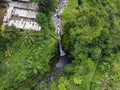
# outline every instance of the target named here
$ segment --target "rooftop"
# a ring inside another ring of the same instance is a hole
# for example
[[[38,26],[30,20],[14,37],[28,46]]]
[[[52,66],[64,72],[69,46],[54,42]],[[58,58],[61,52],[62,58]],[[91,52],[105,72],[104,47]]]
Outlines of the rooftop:
[[[17,2],[12,1],[12,2],[9,3],[9,8],[8,8],[6,16],[4,16],[3,23],[5,25],[11,26],[12,25],[16,26],[17,28],[26,29],[34,30],[39,31],[41,30],[41,28],[35,21],[35,20],[37,13],[37,4],[35,3],[31,3]]]

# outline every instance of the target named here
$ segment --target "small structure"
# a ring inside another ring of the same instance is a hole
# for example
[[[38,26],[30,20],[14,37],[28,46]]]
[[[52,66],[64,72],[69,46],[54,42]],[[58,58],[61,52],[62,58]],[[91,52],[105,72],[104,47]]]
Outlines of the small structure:
[[[9,8],[8,8],[6,16],[4,16],[3,23],[5,25],[11,26],[12,25],[16,26],[16,28],[24,29],[33,30],[40,31],[41,29],[41,28],[35,21],[36,16],[37,12],[38,5],[37,4],[37,3],[20,2],[12,1],[9,3]],[[28,0],[17,0],[20,1],[30,1]]]

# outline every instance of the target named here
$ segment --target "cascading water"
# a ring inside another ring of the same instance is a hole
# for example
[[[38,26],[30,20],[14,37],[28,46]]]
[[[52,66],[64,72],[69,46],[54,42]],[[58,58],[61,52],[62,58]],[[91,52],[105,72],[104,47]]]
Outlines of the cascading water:
[[[59,46],[60,52],[60,56],[65,56],[65,52],[63,51],[61,41],[59,39]]]
[[[61,40],[59,40],[59,48],[60,54],[58,62],[55,67],[53,71],[50,76],[46,78],[43,80],[41,80],[36,90],[50,90],[50,83],[55,79],[53,78],[57,78],[56,77],[61,75],[64,69],[64,67],[67,63],[68,64],[69,61],[67,56],[63,49],[62,48]],[[58,9],[56,9],[56,11],[53,16],[52,19],[55,27],[55,31],[57,36],[60,36],[62,26],[61,25],[61,20],[59,15],[61,14],[68,4],[68,1],[70,0],[61,0],[61,2],[59,4]],[[47,84],[48,84],[46,88],[43,88],[42,85],[45,81]]]

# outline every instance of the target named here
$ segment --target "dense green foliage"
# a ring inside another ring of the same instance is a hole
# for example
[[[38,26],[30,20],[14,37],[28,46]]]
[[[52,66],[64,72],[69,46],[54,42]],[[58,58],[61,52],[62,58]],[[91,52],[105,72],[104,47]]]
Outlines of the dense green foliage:
[[[120,57],[120,1],[118,0],[111,0],[113,1],[107,0],[82,0],[82,10],[79,10],[78,6],[77,5],[77,1],[73,0],[70,0],[70,2],[68,6],[62,15],[64,31],[63,42],[64,48],[72,55],[74,59],[71,64],[67,65],[65,69],[65,73],[58,79],[54,82],[53,82],[51,86],[51,90],[119,90],[120,88],[120,75],[119,71]]]
[[[38,3],[40,12],[47,14],[49,14],[50,11],[54,10],[55,6],[55,2],[54,4],[55,0],[31,0],[34,2]]]
[[[1,39],[0,56],[1,54],[0,62],[1,60],[0,67],[0,84],[0,90],[3,89],[12,90],[16,90],[20,89],[20,88],[24,90],[32,88],[36,85],[37,85],[38,81],[42,78],[50,71],[50,67],[49,63],[51,59],[54,55],[55,51],[56,51],[57,39],[54,34],[53,35],[52,32],[53,32],[50,28],[48,32],[51,32],[51,33],[51,34],[48,34],[46,38],[44,38],[44,34],[42,32],[28,31],[30,30],[20,31],[20,30],[13,27],[9,28],[4,28],[4,32],[2,29],[1,32]],[[3,26],[2,27],[3,29]]]
[[[38,3],[40,13],[38,13],[36,17],[36,21],[41,27],[41,32],[39,32],[28,30],[21,30],[14,27],[15,26],[10,27],[4,26],[2,25],[0,29],[0,78],[0,90],[30,90],[34,88],[38,85],[39,81],[40,80],[50,73],[50,61],[52,57],[53,57],[57,50],[56,49],[58,39],[55,35],[53,26],[51,22],[51,12],[54,8],[54,0],[33,0],[33,1]]]
[[[50,71],[50,61],[54,54],[57,50],[56,49],[58,39],[55,35],[53,26],[51,22],[51,17],[50,10],[48,15],[47,15],[43,13],[38,13],[36,19],[36,20],[41,27],[41,32],[34,31],[28,30],[23,30],[25,31],[15,28],[14,26],[10,27],[4,26],[2,25],[0,29],[0,73],[0,90],[30,90],[34,88],[38,85],[39,81],[40,80],[46,76]]]
[[[69,54],[73,59],[70,64],[66,65],[64,73],[60,77],[55,79],[55,81],[51,83],[51,90],[120,90],[120,0],[82,0],[82,5],[78,7],[78,0],[70,0],[69,4],[62,15],[62,23],[64,31],[64,35],[62,40],[65,51],[69,52]],[[38,84],[41,79],[45,78],[49,74],[51,70],[50,65],[51,58],[54,56],[57,51],[56,47],[57,47],[58,38],[54,35],[54,29],[51,20],[51,11],[54,10],[54,0],[32,0],[39,4],[39,8],[41,12],[37,14],[36,18],[36,22],[42,27],[41,32],[39,32],[28,30],[21,30],[14,27],[15,26],[9,27],[1,26],[0,31],[0,90],[33,90]]]

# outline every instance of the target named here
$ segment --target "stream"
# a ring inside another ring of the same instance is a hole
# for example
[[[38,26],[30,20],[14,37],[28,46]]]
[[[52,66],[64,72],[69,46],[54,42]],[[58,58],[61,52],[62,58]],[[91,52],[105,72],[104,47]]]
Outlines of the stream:
[[[34,90],[50,90],[50,83],[53,82],[54,78],[55,78],[61,75],[64,70],[65,65],[69,63],[68,57],[67,56],[62,47],[62,44],[60,39],[58,43],[59,43],[59,49],[60,55],[59,56],[58,63],[56,63],[56,65],[54,69],[50,75],[50,76],[46,78],[43,80],[41,80],[37,88],[37,89]],[[56,35],[59,37],[61,36],[62,28],[61,21],[62,23],[60,16],[61,14],[67,6],[69,1],[70,0],[60,0],[59,5],[58,3],[58,7],[54,13],[52,17],[52,20],[54,24],[55,30]],[[44,88],[42,85],[43,83],[47,83],[47,87]]]

